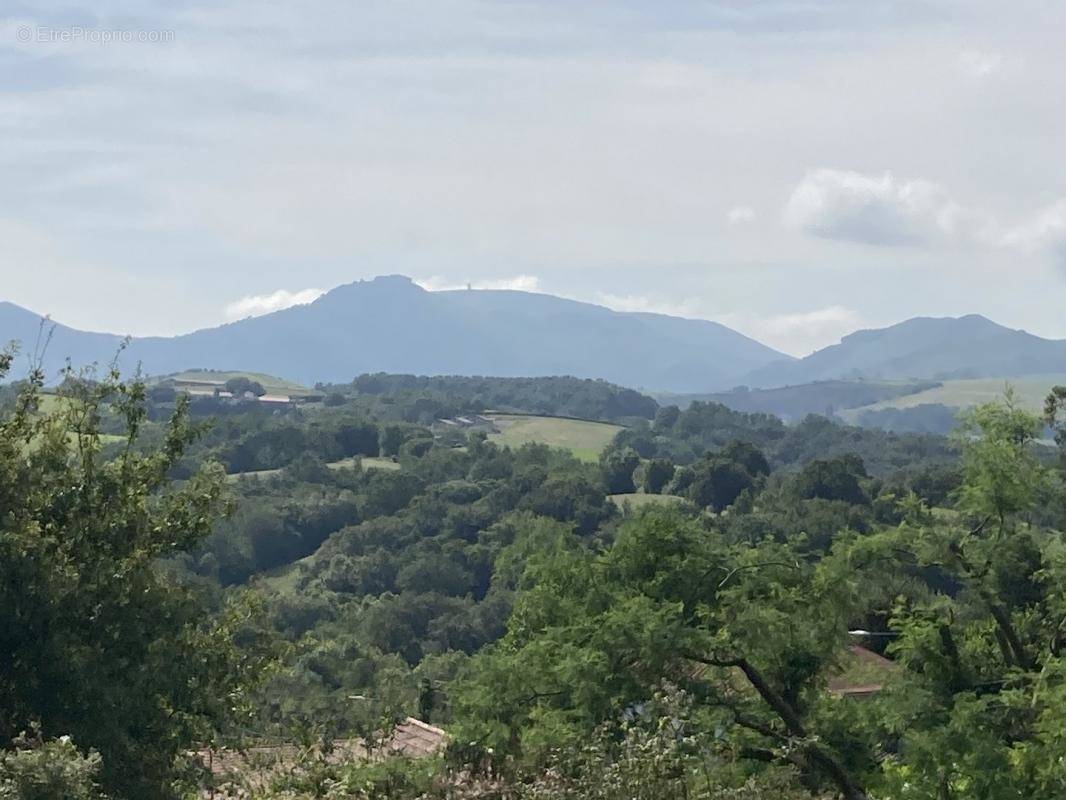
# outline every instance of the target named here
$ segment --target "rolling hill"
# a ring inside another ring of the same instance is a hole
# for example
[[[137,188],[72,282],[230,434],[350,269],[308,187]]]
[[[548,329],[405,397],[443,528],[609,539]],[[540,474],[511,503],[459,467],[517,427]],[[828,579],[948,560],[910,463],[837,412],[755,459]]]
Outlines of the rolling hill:
[[[764,389],[752,389],[741,387],[725,392],[683,395],[657,394],[654,398],[662,405],[676,405],[683,409],[695,401],[720,403],[735,411],[773,414],[786,421],[800,420],[810,414],[832,416],[844,409],[851,409],[914,394],[941,385],[933,381],[897,381],[832,380]]]
[[[801,359],[772,364],[754,370],[746,382],[753,387],[770,387],[833,380],[944,380],[1017,376],[1066,372],[1066,341],[1047,339],[999,325],[980,315],[968,315],[956,318],[917,317],[882,329],[858,331],[842,338],[841,343],[824,348]]]
[[[357,374],[369,372],[511,376],[571,375],[603,379],[626,386],[690,392],[730,388],[755,369],[790,358],[718,323],[643,313],[627,313],[548,295],[511,291],[426,291],[404,276],[387,276],[337,287],[310,304],[170,338],[133,338],[118,362],[126,371],[139,363],[147,374],[173,373],[192,368],[264,372],[309,384],[320,381],[349,381]],[[57,325],[43,365],[53,376],[69,357],[75,365],[112,360],[121,340],[120,336],[82,332]],[[18,339],[31,348],[40,327],[40,316],[8,303],[0,304],[0,341]]]

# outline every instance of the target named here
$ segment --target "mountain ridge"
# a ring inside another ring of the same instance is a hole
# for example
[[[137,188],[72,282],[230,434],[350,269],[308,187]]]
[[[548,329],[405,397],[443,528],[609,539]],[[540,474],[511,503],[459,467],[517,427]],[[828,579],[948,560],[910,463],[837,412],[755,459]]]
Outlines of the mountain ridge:
[[[541,294],[504,290],[456,290],[429,292],[403,276],[391,275],[342,285],[307,304],[172,337],[133,337],[118,361],[123,370],[141,364],[148,373],[174,372],[193,367],[262,371],[306,382],[347,381],[364,372],[517,376],[558,375],[598,378],[634,388],[663,386],[683,391],[734,385],[754,368],[789,357],[716,322],[614,311],[597,305]],[[59,325],[44,363],[49,374],[58,370],[69,353],[75,364],[110,361],[123,336],[83,333]],[[0,313],[0,338],[28,340],[40,317],[11,304],[19,313]]]
[[[639,389],[682,393],[725,391],[740,385],[770,388],[830,380],[940,380],[1066,372],[1066,340],[1048,339],[998,324],[977,313],[954,317],[915,317],[882,328],[853,331],[836,343],[796,360],[717,322],[645,312],[625,312],[553,295],[512,290],[426,290],[403,275],[386,275],[337,286],[312,302],[171,337],[131,337],[118,362],[125,371],[140,364],[147,373],[160,374],[196,367],[261,371],[305,382],[345,382],[364,372],[513,376],[569,375],[596,378]],[[81,331],[53,322],[51,337],[43,362],[51,377],[69,360],[75,365],[110,362],[126,337],[115,334]],[[8,301],[0,301],[0,341],[22,339],[24,353],[38,340],[42,317]]]
[[[854,379],[878,380],[945,379],[1016,376],[1066,371],[1066,341],[1043,338],[1022,330],[1005,327],[979,314],[970,314],[957,317],[914,317],[883,328],[858,330],[841,338],[840,342],[790,362],[771,364],[752,372],[750,385],[765,388],[827,380]]]

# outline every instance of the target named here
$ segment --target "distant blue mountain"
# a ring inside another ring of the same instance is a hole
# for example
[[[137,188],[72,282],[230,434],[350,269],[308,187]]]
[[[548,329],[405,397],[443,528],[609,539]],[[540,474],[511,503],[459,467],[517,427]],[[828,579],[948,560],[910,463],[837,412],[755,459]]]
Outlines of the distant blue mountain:
[[[567,375],[604,379],[624,386],[679,392],[711,391],[733,387],[753,371],[774,363],[788,363],[791,358],[717,323],[643,313],[626,313],[548,295],[513,291],[468,290],[428,292],[403,276],[387,276],[337,287],[312,303],[179,336],[134,338],[118,362],[126,371],[140,363],[147,374],[165,374],[191,368],[238,369],[268,373],[303,382],[346,381],[363,372],[513,376]],[[117,335],[82,332],[57,324],[43,362],[51,376],[69,359],[73,364],[108,363],[114,356],[123,338]],[[40,316],[10,303],[0,303],[0,341],[21,340],[23,352],[33,347],[40,327]]]
[[[844,337],[839,344],[824,348],[803,358],[771,364],[754,370],[746,382],[755,387],[770,387],[839,379],[946,379],[992,377],[1011,377],[1031,374],[1066,373],[1066,341],[1047,339],[999,325],[980,315],[968,315],[956,318],[914,318],[883,329],[861,330]]]

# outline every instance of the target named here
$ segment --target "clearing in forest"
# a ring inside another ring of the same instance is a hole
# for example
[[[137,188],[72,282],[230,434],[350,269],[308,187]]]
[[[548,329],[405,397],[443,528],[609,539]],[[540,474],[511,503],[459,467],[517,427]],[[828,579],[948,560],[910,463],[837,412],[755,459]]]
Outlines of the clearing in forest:
[[[555,417],[500,414],[492,414],[491,419],[500,432],[490,434],[489,439],[499,444],[515,447],[528,443],[540,443],[569,450],[578,458],[585,461],[594,461],[623,427],[608,423]]]

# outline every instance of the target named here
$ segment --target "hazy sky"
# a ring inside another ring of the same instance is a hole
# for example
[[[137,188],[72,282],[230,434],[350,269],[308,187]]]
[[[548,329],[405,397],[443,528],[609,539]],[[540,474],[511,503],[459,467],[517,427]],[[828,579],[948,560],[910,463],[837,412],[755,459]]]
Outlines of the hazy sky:
[[[0,37],[0,297],[78,327],[136,334],[181,332],[310,298],[334,285],[385,273],[406,273],[430,288],[466,285],[539,290],[612,306],[716,319],[788,352],[803,354],[857,328],[887,324],[910,316],[976,313],[1046,336],[1066,338],[1066,2],[952,2],[565,0],[274,3],[106,2],[78,5],[7,0]]]

